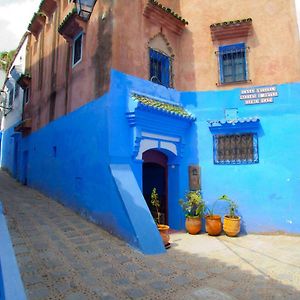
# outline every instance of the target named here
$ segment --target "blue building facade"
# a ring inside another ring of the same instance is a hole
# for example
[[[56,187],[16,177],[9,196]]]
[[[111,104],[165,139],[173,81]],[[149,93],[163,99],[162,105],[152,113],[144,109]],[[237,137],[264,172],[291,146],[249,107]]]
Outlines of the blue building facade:
[[[243,231],[248,232],[271,232],[282,231],[292,233],[300,233],[300,223],[298,218],[299,204],[297,197],[299,190],[299,179],[298,173],[299,163],[297,155],[300,140],[297,130],[297,125],[300,119],[299,112],[300,108],[299,101],[299,82],[268,87],[253,87],[246,89],[236,89],[225,91],[212,92],[182,93],[181,100],[185,107],[197,117],[197,140],[195,148],[199,156],[199,161],[202,171],[202,187],[204,199],[211,203],[221,195],[227,194],[238,203],[238,211],[243,221]],[[242,161],[229,164],[225,162],[218,164],[214,163],[214,155],[216,151],[214,141],[214,135],[233,135],[252,132],[256,137],[256,162]],[[275,95],[272,99],[248,100],[256,96],[255,91],[265,90],[277,90],[269,94],[258,92],[262,96]],[[221,203],[217,203],[216,208],[221,214],[223,209]],[[244,96],[245,92],[252,96]],[[233,110],[235,116],[230,116]]]
[[[297,127],[300,109],[299,96],[300,84],[296,83],[268,87],[264,89],[275,89],[276,93],[270,94],[273,98],[266,103],[260,97],[256,104],[250,104],[258,87],[248,90],[237,88],[225,91],[195,92],[181,92],[113,70],[109,92],[69,114],[54,121],[26,137],[14,132],[13,127],[2,133],[18,140],[17,150],[8,144],[2,146],[2,160],[9,171],[20,181],[54,198],[123,239],[133,246],[148,254],[161,253],[165,251],[151,213],[144,196],[143,177],[147,176],[145,164],[147,151],[162,153],[165,158],[165,219],[172,229],[184,229],[184,216],[178,202],[189,188],[189,166],[198,165],[201,170],[201,189],[205,201],[211,206],[220,195],[226,194],[238,203],[238,213],[242,216],[244,232],[269,232],[282,231],[292,233],[300,233],[300,223],[297,216],[300,206],[297,196],[299,191],[298,167],[300,163],[297,156],[299,141]],[[218,136],[243,137],[251,135],[252,150],[244,158],[228,157],[219,149],[221,141]],[[225,214],[224,204],[219,200],[215,206],[216,213]],[[10,157],[16,155],[17,161]]]

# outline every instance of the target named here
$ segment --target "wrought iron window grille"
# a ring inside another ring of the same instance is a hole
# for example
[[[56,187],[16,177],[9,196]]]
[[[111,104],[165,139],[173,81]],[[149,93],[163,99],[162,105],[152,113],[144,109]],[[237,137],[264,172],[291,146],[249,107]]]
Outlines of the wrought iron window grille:
[[[250,51],[250,47],[246,47],[243,43],[239,44],[224,46],[220,46],[219,50],[214,52],[217,57],[218,61],[218,73],[219,71],[218,81],[215,86],[220,86],[228,84],[249,83],[252,81],[249,79],[248,56]]]
[[[231,134],[213,135],[213,146],[214,164],[227,165],[233,165],[250,164],[259,163],[258,148],[258,139],[256,133],[244,133],[240,134]]]
[[[12,106],[9,106],[7,102],[7,92],[6,92],[2,90],[0,92],[0,107],[3,112],[4,116],[6,116],[11,110],[12,112]]]
[[[151,48],[149,48],[149,66],[150,72],[149,79],[150,81],[164,86],[168,88],[172,86],[172,58],[160,51],[155,50]]]

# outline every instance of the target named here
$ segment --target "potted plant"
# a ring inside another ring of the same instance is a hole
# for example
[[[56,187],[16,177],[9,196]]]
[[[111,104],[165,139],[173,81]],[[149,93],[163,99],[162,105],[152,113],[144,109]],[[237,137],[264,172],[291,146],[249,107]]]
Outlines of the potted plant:
[[[155,188],[154,187],[151,193],[151,204],[155,207],[156,211],[156,218],[154,218],[156,224],[161,236],[164,243],[165,248],[169,248],[170,246],[169,226],[168,225],[160,224],[160,214],[159,209],[160,207],[159,196]]]
[[[216,203],[216,201],[215,201],[210,209],[207,205],[206,207],[207,215],[206,213],[205,219],[206,223],[205,224],[206,231],[208,234],[209,235],[213,236],[217,236],[221,234],[222,230],[222,226],[221,217],[222,216],[214,214],[214,207]]]
[[[180,198],[179,203],[182,207],[186,217],[186,223],[185,221],[186,230],[191,234],[196,234],[200,232],[202,224],[201,219],[202,218],[204,214],[205,204],[203,199],[199,190],[195,190],[197,191],[191,191],[187,192],[185,196],[185,200],[181,199]]]
[[[240,231],[240,219],[242,219],[238,216],[237,216],[235,212],[237,208],[237,204],[226,195],[222,195],[219,199],[220,200],[226,201],[229,205],[229,211],[228,215],[225,215],[224,218],[223,230],[224,230],[227,236],[233,237],[237,236]]]

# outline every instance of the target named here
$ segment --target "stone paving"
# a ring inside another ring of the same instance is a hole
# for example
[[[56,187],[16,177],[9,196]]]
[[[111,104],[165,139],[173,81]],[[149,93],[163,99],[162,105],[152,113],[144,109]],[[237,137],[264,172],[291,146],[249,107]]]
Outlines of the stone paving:
[[[300,237],[282,236],[247,235],[236,238],[220,237],[210,237],[205,234],[194,236],[179,232],[171,235],[172,246],[165,255],[146,256],[133,249],[120,240],[112,236],[97,226],[85,220],[67,208],[32,189],[23,186],[13,180],[5,172],[0,172],[0,198],[7,212],[7,221],[28,299],[66,299],[70,300],[99,299],[201,299],[209,300],[222,299],[284,299],[293,300],[300,299]]]

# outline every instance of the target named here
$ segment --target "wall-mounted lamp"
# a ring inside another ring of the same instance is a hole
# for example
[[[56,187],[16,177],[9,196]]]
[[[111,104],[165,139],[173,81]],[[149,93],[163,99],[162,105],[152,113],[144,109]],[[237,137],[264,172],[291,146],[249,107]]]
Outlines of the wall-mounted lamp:
[[[84,19],[84,20],[88,20],[89,19],[96,1],[97,0],[76,0],[76,6],[78,15]]]

